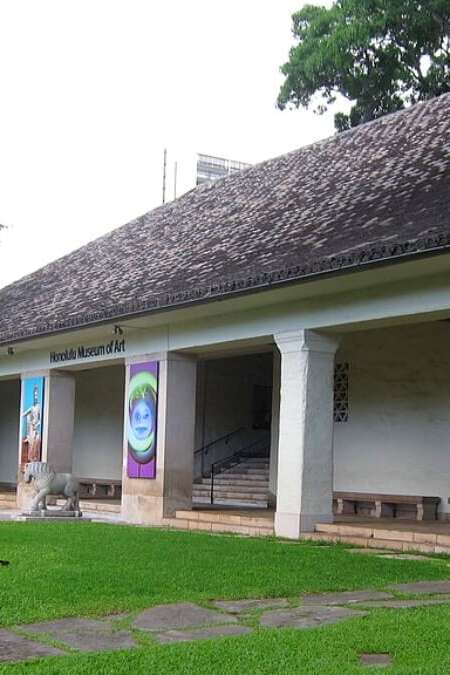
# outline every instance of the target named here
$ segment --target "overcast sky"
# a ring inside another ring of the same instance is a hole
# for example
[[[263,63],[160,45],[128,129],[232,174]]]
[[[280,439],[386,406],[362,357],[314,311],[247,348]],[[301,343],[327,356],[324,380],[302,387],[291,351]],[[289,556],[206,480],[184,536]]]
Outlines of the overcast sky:
[[[178,160],[178,194],[194,186],[197,151],[255,163],[333,134],[332,114],[320,117],[306,111],[278,111],[274,105],[282,78],[278,68],[286,60],[291,43],[291,14],[303,4],[302,0],[67,0],[0,0],[0,222],[11,227],[0,236],[0,287],[161,204],[163,148],[168,148],[168,197],[173,198],[173,161]]]

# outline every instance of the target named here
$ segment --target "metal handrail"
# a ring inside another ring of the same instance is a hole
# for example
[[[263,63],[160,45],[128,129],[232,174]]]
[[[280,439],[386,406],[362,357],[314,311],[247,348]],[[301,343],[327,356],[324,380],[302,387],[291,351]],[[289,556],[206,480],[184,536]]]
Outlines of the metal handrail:
[[[206,450],[217,443],[226,439],[241,431],[242,431],[247,427],[241,427],[233,431],[228,433],[223,436],[216,439],[212,441],[198,449],[194,451],[194,455]]]
[[[219,443],[224,441],[226,445],[232,437],[241,432],[247,428],[242,426],[237,429],[222,436],[212,441],[198,449],[193,452],[194,456],[201,453],[201,475],[204,476],[204,459],[212,447]]]
[[[248,451],[255,446],[264,442],[267,448],[267,439],[262,439],[260,438],[242,449],[236,452],[231,455],[216,462],[211,465],[211,481],[210,500],[210,504],[213,505],[214,501],[214,476],[217,471],[216,467],[223,465],[224,466],[232,460],[237,459],[229,468],[230,469],[237,464],[240,464],[243,459],[246,458],[251,457],[251,453]]]

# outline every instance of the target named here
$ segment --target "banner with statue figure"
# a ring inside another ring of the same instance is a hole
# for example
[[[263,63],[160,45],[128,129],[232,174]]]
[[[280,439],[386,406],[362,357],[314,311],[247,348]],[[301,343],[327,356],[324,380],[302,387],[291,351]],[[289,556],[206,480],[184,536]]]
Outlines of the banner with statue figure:
[[[131,364],[129,371],[128,393],[127,436],[128,449],[127,466],[127,474],[129,478],[141,478],[154,479],[156,475],[157,423],[158,391],[158,361]]]
[[[21,407],[20,428],[21,450],[21,466],[22,470],[27,462],[36,462],[41,461],[42,451],[43,416],[44,412],[44,401],[45,377],[32,377],[22,380]]]

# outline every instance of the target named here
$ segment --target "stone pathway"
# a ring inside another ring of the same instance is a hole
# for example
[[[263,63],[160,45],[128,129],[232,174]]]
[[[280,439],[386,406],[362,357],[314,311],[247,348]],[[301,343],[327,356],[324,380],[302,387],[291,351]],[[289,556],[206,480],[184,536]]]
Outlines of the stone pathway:
[[[137,614],[110,616],[98,619],[82,618],[68,618],[31,624],[0,630],[0,661],[16,661],[81,652],[96,652],[138,648],[152,641],[164,644],[250,634],[256,627],[306,629],[335,623],[367,615],[373,608],[403,609],[450,603],[450,580],[391,585],[384,591],[363,590],[317,594],[303,594],[295,601],[285,598],[263,599],[226,600],[212,602],[210,607],[203,607],[189,602],[155,606]],[[361,654],[360,665],[389,665],[392,660],[389,654]],[[394,597],[393,592],[413,596],[405,599]]]

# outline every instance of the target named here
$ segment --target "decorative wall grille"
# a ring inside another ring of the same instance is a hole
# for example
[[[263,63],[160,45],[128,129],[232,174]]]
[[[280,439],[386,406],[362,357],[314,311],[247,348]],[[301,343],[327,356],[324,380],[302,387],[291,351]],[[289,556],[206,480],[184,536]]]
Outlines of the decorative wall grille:
[[[347,422],[349,414],[348,388],[349,376],[349,363],[341,363],[335,365],[334,380],[334,422]]]

